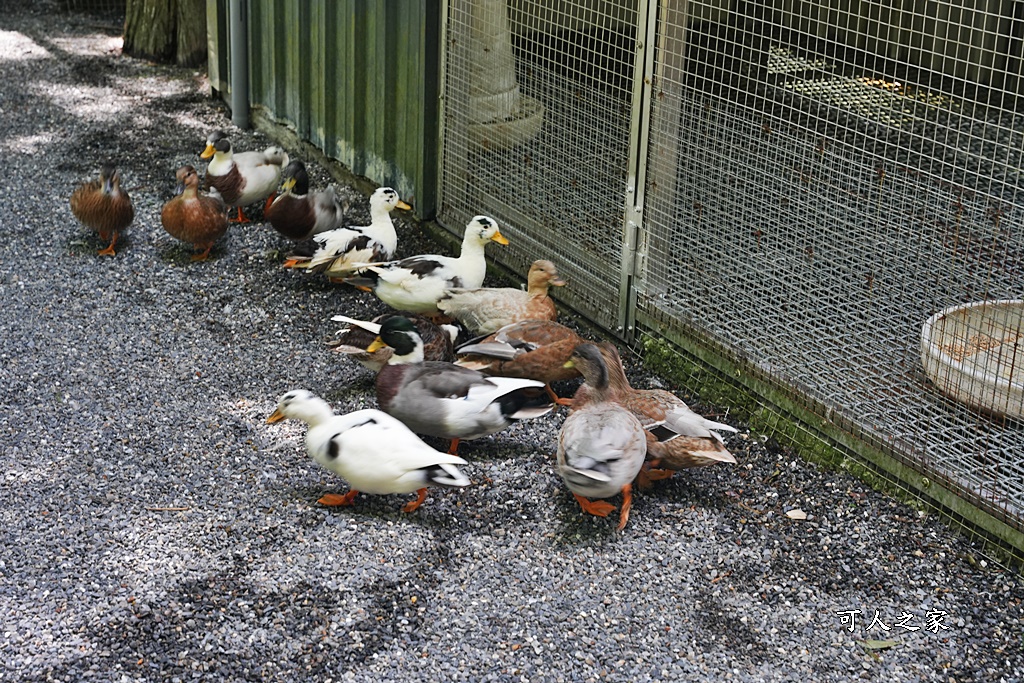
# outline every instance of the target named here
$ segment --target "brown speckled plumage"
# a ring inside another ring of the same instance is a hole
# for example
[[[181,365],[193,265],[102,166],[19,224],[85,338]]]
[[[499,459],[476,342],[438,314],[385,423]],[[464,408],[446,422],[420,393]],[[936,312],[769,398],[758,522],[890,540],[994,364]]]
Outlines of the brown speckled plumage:
[[[564,367],[577,345],[585,341],[573,330],[556,322],[547,320],[529,320],[508,325],[481,340],[459,350],[460,364],[496,376],[529,378],[548,383],[572,379],[579,376],[578,369]],[[489,351],[493,349],[493,356]]]
[[[121,177],[115,166],[106,162],[101,169],[99,178],[82,184],[71,195],[70,204],[73,214],[85,225],[98,233],[102,240],[111,240],[109,246],[97,253],[105,255],[114,255],[113,248],[117,241],[119,234],[129,226],[134,218],[134,209],[129,194],[120,185]]]
[[[663,428],[673,430],[679,435],[661,442],[649,431],[647,458],[657,466],[673,470],[701,467],[717,463],[736,463],[735,459],[717,436],[711,433],[711,429],[724,429],[736,431],[730,427],[709,421],[690,410],[683,401],[669,391],[659,389],[645,390],[634,389],[626,378],[617,349],[614,344],[604,342],[598,345],[607,367],[609,384],[608,396],[631,412],[646,428],[656,423],[664,423]],[[588,402],[592,388],[584,384],[573,398],[575,402]]]
[[[228,223],[225,204],[216,198],[198,193],[199,182],[198,175],[194,167],[187,165],[178,169],[175,176],[183,189],[182,193],[165,203],[161,212],[161,219],[164,229],[173,237],[192,244],[197,251],[192,260],[205,260],[215,242],[227,233]]]
[[[528,289],[507,288],[449,289],[437,304],[439,310],[459,321],[475,334],[490,334],[507,325],[524,320],[556,320],[557,312],[554,302],[549,296],[549,287],[562,286],[566,283],[560,278],[553,263],[547,260],[538,260],[533,262],[527,277]]]

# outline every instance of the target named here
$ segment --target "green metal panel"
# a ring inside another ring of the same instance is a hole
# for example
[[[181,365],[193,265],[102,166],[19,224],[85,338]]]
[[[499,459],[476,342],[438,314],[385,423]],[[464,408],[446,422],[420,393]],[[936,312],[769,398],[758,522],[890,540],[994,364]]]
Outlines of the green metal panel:
[[[250,50],[250,101],[337,160],[354,173],[396,188],[403,197],[412,199],[420,218],[431,218],[435,210],[438,125],[440,0],[341,0],[334,2],[307,0],[253,0],[249,4]],[[210,45],[216,44],[218,82],[223,91],[229,80],[226,37],[211,31]],[[226,24],[226,8],[217,1],[217,25]]]
[[[208,75],[211,87],[217,94],[227,97],[229,90],[229,76],[230,72],[227,12],[228,0],[211,0],[207,4],[208,60]]]

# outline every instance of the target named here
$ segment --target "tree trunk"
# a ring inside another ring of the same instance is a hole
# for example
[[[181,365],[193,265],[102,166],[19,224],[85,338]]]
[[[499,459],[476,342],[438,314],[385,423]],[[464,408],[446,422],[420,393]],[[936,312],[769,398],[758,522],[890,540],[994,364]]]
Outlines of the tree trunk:
[[[177,28],[176,63],[180,66],[195,66],[204,62],[207,57],[207,23],[206,4],[205,0],[177,0]]]
[[[207,49],[206,26],[206,12],[203,0],[127,0],[126,6],[123,50],[125,54],[161,62],[174,62],[182,66],[194,66],[203,62],[206,58]]]

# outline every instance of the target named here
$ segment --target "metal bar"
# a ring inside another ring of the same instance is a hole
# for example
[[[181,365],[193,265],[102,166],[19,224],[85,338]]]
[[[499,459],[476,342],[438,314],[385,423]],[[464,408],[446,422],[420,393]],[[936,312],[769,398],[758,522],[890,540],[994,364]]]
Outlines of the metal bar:
[[[643,202],[650,129],[648,123],[650,119],[651,96],[655,50],[650,44],[655,38],[658,9],[658,0],[645,0],[639,4],[636,22],[637,35],[635,49],[633,93],[630,126],[630,140],[623,231],[618,321],[617,331],[627,342],[631,342],[634,332],[634,321],[636,302],[635,282],[637,273],[637,247],[643,224]]]
[[[231,73],[231,101],[232,121],[238,128],[246,129],[250,127],[249,114],[249,77],[248,54],[248,5],[247,0],[231,0],[229,14],[230,28],[229,33],[231,61],[230,69]]]

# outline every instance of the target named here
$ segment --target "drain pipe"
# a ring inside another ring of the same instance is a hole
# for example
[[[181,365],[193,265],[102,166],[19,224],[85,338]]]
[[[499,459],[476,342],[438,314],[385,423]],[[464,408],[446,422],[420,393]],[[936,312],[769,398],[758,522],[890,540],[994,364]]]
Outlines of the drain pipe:
[[[250,125],[249,116],[249,85],[247,0],[229,0],[229,36],[231,66],[230,70],[231,85],[230,104],[232,115],[232,122],[241,129],[248,129]]]

